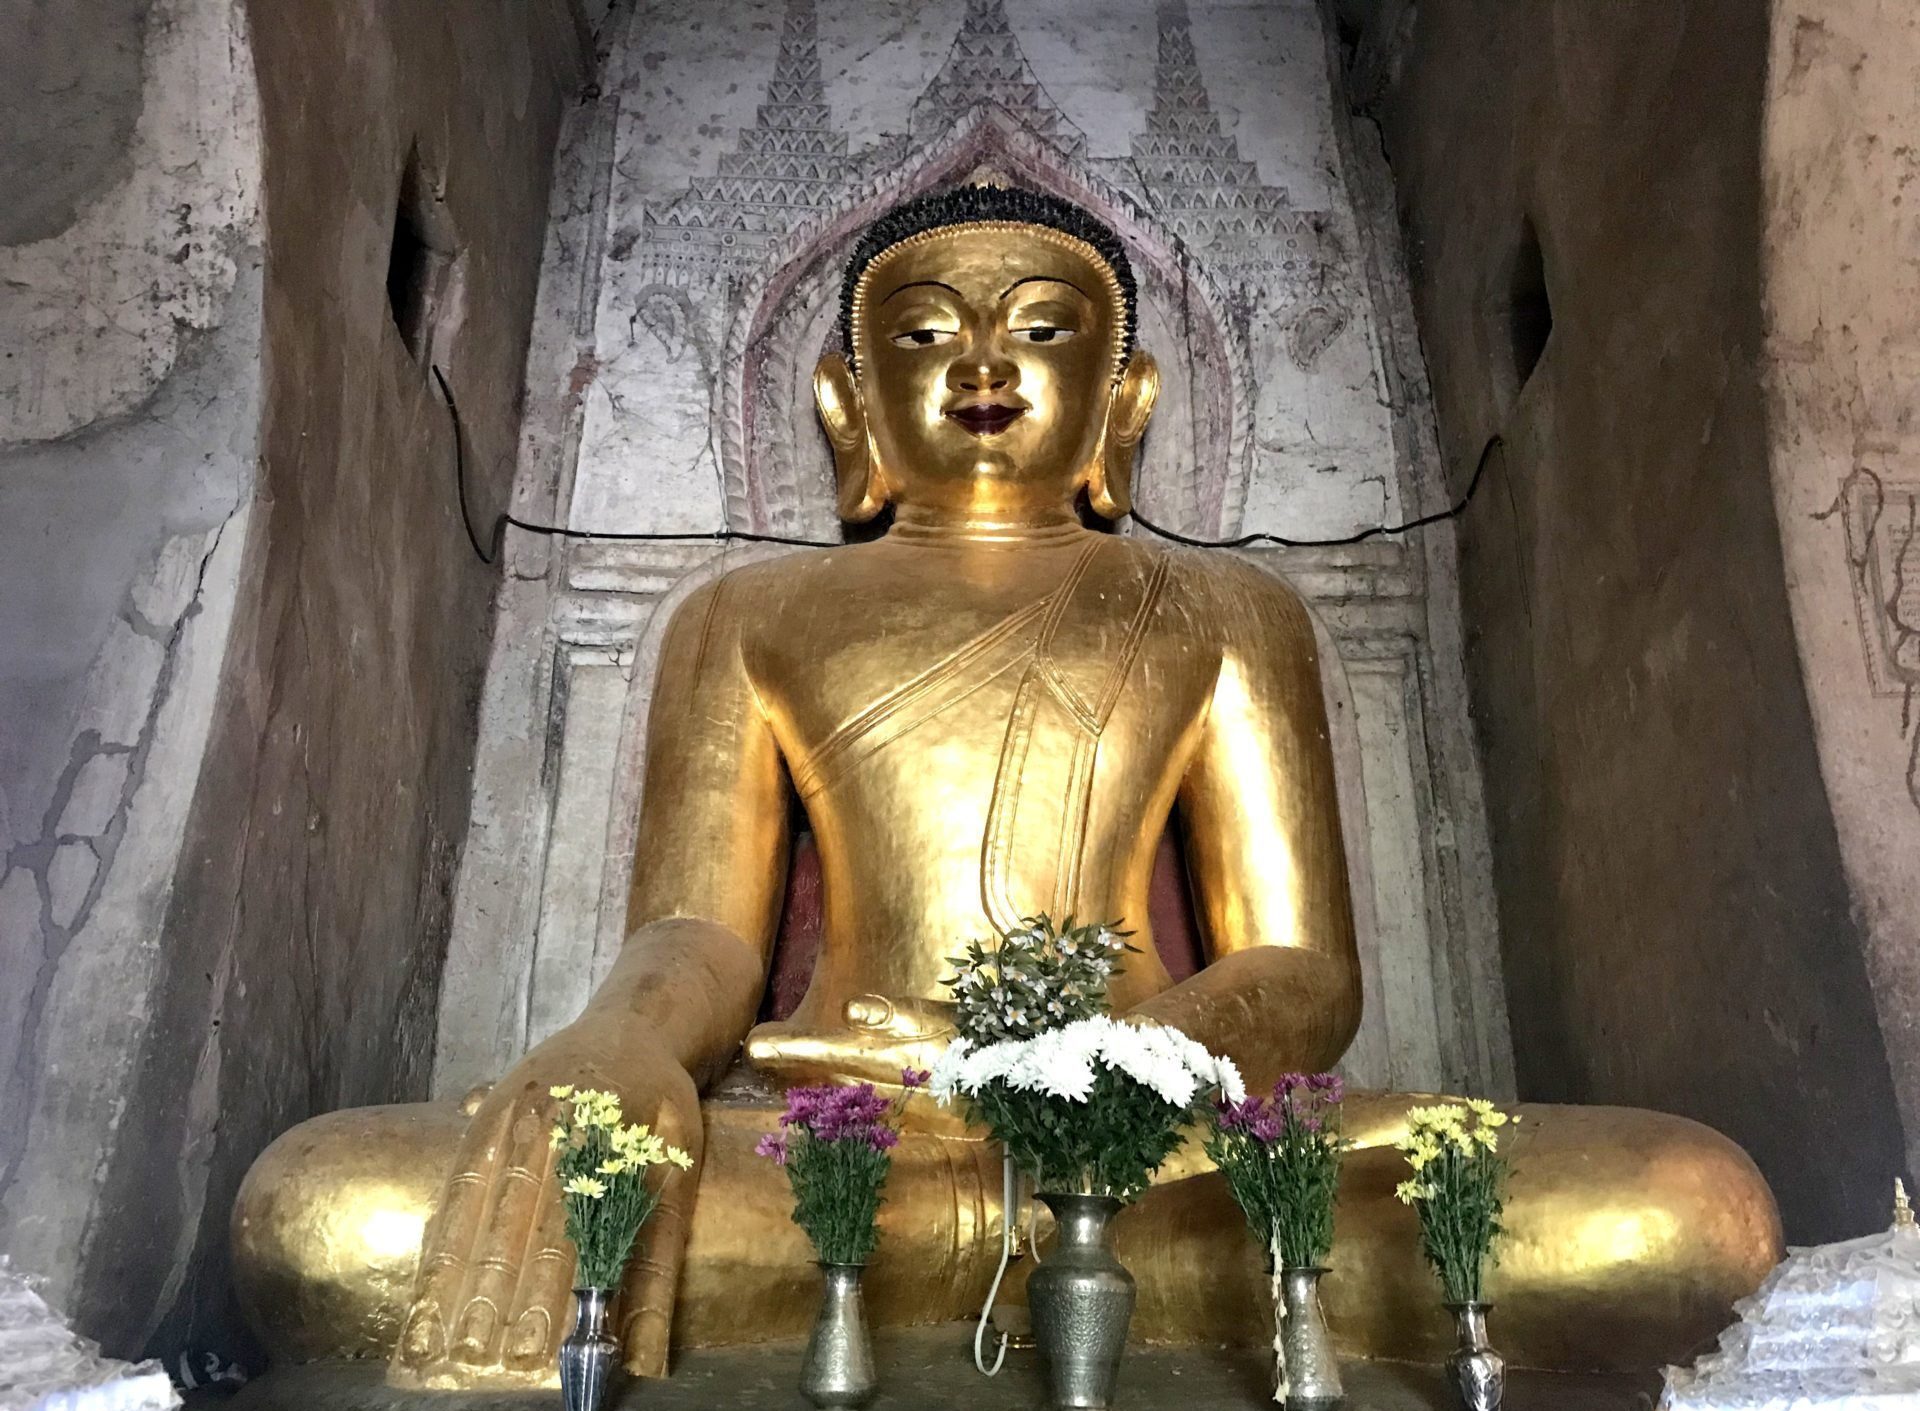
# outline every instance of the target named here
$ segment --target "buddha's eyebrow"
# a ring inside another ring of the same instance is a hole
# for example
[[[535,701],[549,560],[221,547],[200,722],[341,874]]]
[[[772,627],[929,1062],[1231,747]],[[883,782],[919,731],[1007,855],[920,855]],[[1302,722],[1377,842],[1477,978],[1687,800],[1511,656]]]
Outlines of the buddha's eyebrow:
[[[1057,276],[1033,275],[1017,280],[998,296],[1000,300],[1004,300],[1016,289],[1028,283],[1041,282],[1059,283],[1067,286],[1091,301],[1090,297],[1071,281]]]
[[[949,285],[938,281],[929,280],[914,282],[902,285],[892,291],[881,300],[882,305],[907,290],[920,287],[933,287],[942,289],[953,295],[957,299],[965,300],[958,290]]]

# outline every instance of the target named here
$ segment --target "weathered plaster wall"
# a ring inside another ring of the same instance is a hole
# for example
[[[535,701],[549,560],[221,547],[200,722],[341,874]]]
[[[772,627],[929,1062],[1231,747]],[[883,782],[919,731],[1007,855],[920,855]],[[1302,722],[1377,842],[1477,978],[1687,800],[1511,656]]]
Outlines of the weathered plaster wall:
[[[153,1017],[153,995],[168,954],[163,929],[227,644],[256,473],[261,335],[258,116],[242,16],[231,0],[159,0],[102,6],[83,27],[54,5],[14,6],[0,78],[0,188],[9,192],[0,243],[0,1248],[66,1306],[82,1289],[81,1266],[90,1243],[145,1212],[101,1197],[111,1162],[125,1150],[128,1089]]]
[[[250,35],[233,26],[234,60],[257,68],[266,257],[253,294],[258,341],[243,369],[258,376],[257,481],[245,547],[231,567],[237,599],[224,669],[197,709],[208,739],[163,923],[135,934],[160,953],[140,1018],[136,1062],[109,1082],[88,1063],[64,1075],[73,1105],[117,1099],[118,1133],[72,1260],[68,1298],[79,1322],[114,1350],[232,1357],[244,1354],[227,1296],[225,1230],[233,1192],[255,1153],[284,1128],[320,1110],[424,1095],[455,858],[465,829],[479,677],[497,572],[475,557],[454,496],[454,428],[425,364],[441,365],[460,403],[476,521],[504,499],[513,460],[526,345],[560,113],[585,77],[583,22],[566,0],[497,0],[457,7],[305,0],[249,7]],[[440,253],[425,263],[436,297],[410,348],[388,303],[390,257],[403,201],[418,235]],[[34,1141],[28,1147],[47,1194],[75,1153]],[[94,418],[129,404],[120,379],[95,396]]]
[[[1763,277],[1773,484],[1786,555],[1787,581],[1825,779],[1907,1135],[1906,1169],[1920,1169],[1920,851],[1920,341],[1920,13],[1896,0],[1782,0],[1774,6],[1764,141]]]
[[[896,199],[987,167],[1089,204],[1122,230],[1143,280],[1143,336],[1169,377],[1140,468],[1140,501],[1153,519],[1193,535],[1260,529],[1327,538],[1438,506],[1444,498],[1385,175],[1376,153],[1353,148],[1331,96],[1328,39],[1312,0],[944,0],[826,5],[810,0],[735,0],[691,6],[661,2],[611,12],[599,98],[568,125],[534,336],[516,505],[525,517],[604,531],[835,534],[828,455],[806,384],[830,327],[840,264],[860,227]],[[703,544],[552,543],[512,533],[483,710],[472,830],[463,861],[436,1059],[435,1090],[454,1097],[575,1015],[621,941],[655,648],[666,617],[696,582],[761,549]],[[1316,606],[1346,676],[1335,684],[1336,738],[1350,809],[1369,1013],[1348,1065],[1371,1084],[1507,1093],[1511,1080],[1478,781],[1465,714],[1449,529],[1416,538],[1254,556],[1292,579]]]
[[[1647,1105],[1704,1119],[1744,1144],[1776,1186],[1792,1240],[1836,1238],[1883,1223],[1888,1180],[1901,1164],[1900,1129],[1796,649],[1768,471],[1775,449],[1762,390],[1761,132],[1770,50],[1767,8],[1735,0],[1461,0],[1380,6],[1352,66],[1357,92],[1380,113],[1403,214],[1445,456],[1456,485],[1463,485],[1491,436],[1504,437],[1461,532],[1468,665],[1486,766],[1510,1010],[1523,1097]],[[1529,221],[1538,235],[1552,330],[1530,379],[1516,354],[1514,308],[1539,310],[1522,250]],[[1902,60],[1888,58],[1888,91],[1901,82]],[[1855,635],[1845,665],[1860,672]]]

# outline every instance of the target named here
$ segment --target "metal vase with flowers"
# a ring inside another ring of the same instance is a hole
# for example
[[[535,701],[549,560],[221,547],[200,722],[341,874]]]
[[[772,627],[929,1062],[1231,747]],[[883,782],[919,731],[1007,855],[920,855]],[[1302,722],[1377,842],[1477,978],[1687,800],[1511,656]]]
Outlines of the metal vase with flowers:
[[[573,1289],[576,1305],[575,1325],[559,1348],[559,1372],[565,1411],[596,1411],[603,1399],[618,1353],[618,1343],[608,1330],[608,1312],[613,1290],[605,1288],[581,1287]]]
[[[1135,1300],[1134,1280],[1112,1253],[1110,1223],[1125,1203],[1145,1190],[1155,1170],[1180,1144],[1183,1129],[1201,1103],[1218,1091],[1237,1101],[1245,1092],[1235,1067],[1168,1025],[1117,1023],[1107,1011],[1108,981],[1131,946],[1112,924],[1058,925],[1042,914],[988,943],[973,942],[953,963],[957,1036],[935,1064],[930,1090],[943,1104],[961,1100],[970,1121],[988,1128],[1018,1168],[1030,1174],[1056,1221],[1057,1240],[1026,1285],[1034,1338],[1046,1366],[1052,1406],[1077,1410],[1110,1407]]]
[[[1505,1360],[1488,1345],[1486,1317],[1493,1305],[1481,1302],[1464,1302],[1445,1305],[1455,1318],[1459,1346],[1447,1361],[1448,1371],[1465,1411],[1499,1411],[1504,1394]]]
[[[1344,1141],[1339,1131],[1343,1084],[1335,1074],[1290,1074],[1282,1076],[1270,1096],[1216,1102],[1207,1149],[1267,1255],[1275,1317],[1275,1400],[1296,1411],[1326,1411],[1344,1404],[1343,1386],[1320,1302],[1319,1286],[1333,1239],[1333,1214]]]
[[[1110,1225],[1123,1203],[1114,1196],[1042,1192],[1037,1196],[1054,1214],[1058,1237],[1055,1247],[1031,1274],[1027,1288],[1034,1339],[1043,1361],[1052,1405],[1063,1408],[1106,1408],[1111,1406],[1136,1298],[1136,1282],[1112,1251]]]
[[[661,1140],[646,1124],[625,1124],[617,1095],[568,1085],[551,1088],[549,1096],[560,1106],[551,1137],[566,1219],[566,1231],[577,1252],[576,1320],[559,1351],[559,1371],[566,1411],[598,1411],[617,1358],[618,1344],[607,1328],[612,1293],[619,1285],[640,1230],[659,1205],[660,1185],[648,1177],[654,1167],[691,1170],[690,1154]]]
[[[864,1265],[878,1242],[878,1211],[907,1097],[927,1082],[926,1071],[905,1069],[896,1096],[883,1096],[871,1083],[790,1088],[778,1131],[761,1138],[756,1150],[785,1169],[795,1200],[793,1218],[813,1242],[823,1276],[822,1302],[803,1362],[800,1391],[816,1407],[861,1407],[875,1396],[878,1385],[864,1311],[861,1283]]]
[[[1459,1346],[1447,1366],[1465,1411],[1498,1411],[1504,1392],[1504,1361],[1488,1346],[1482,1277],[1500,1233],[1509,1166],[1501,1150],[1504,1131],[1520,1119],[1482,1099],[1410,1109],[1405,1136],[1396,1144],[1410,1166],[1410,1176],[1396,1190],[1397,1197],[1415,1209],[1420,1219],[1423,1253],[1445,1288],[1445,1305],[1455,1318]]]

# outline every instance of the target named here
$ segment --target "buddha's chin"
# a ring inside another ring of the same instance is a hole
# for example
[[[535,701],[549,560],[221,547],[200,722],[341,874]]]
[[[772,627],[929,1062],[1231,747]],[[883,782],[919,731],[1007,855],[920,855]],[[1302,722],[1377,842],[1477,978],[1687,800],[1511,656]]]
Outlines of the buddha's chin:
[[[1024,447],[1006,444],[995,445],[984,438],[964,460],[945,461],[936,476],[926,476],[929,485],[936,481],[944,488],[986,485],[1021,500],[1034,502],[1070,499],[1075,478],[1071,471],[1055,469],[1053,457],[1037,458]]]

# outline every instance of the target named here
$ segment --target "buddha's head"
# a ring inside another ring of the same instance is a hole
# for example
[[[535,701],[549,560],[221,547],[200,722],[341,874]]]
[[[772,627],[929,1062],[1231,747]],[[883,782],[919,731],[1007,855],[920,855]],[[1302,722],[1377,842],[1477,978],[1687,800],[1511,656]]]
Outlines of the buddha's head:
[[[1097,513],[1113,519],[1129,509],[1133,459],[1158,394],[1158,373],[1151,357],[1133,346],[1137,296],[1130,266],[1114,232],[1076,205],[1036,193],[991,186],[972,186],[908,201],[877,221],[857,244],[842,286],[843,351],[824,356],[813,380],[819,411],[835,454],[841,515],[853,522],[871,518],[891,501],[906,515],[994,524],[1048,521],[1071,515],[1083,489]]]

